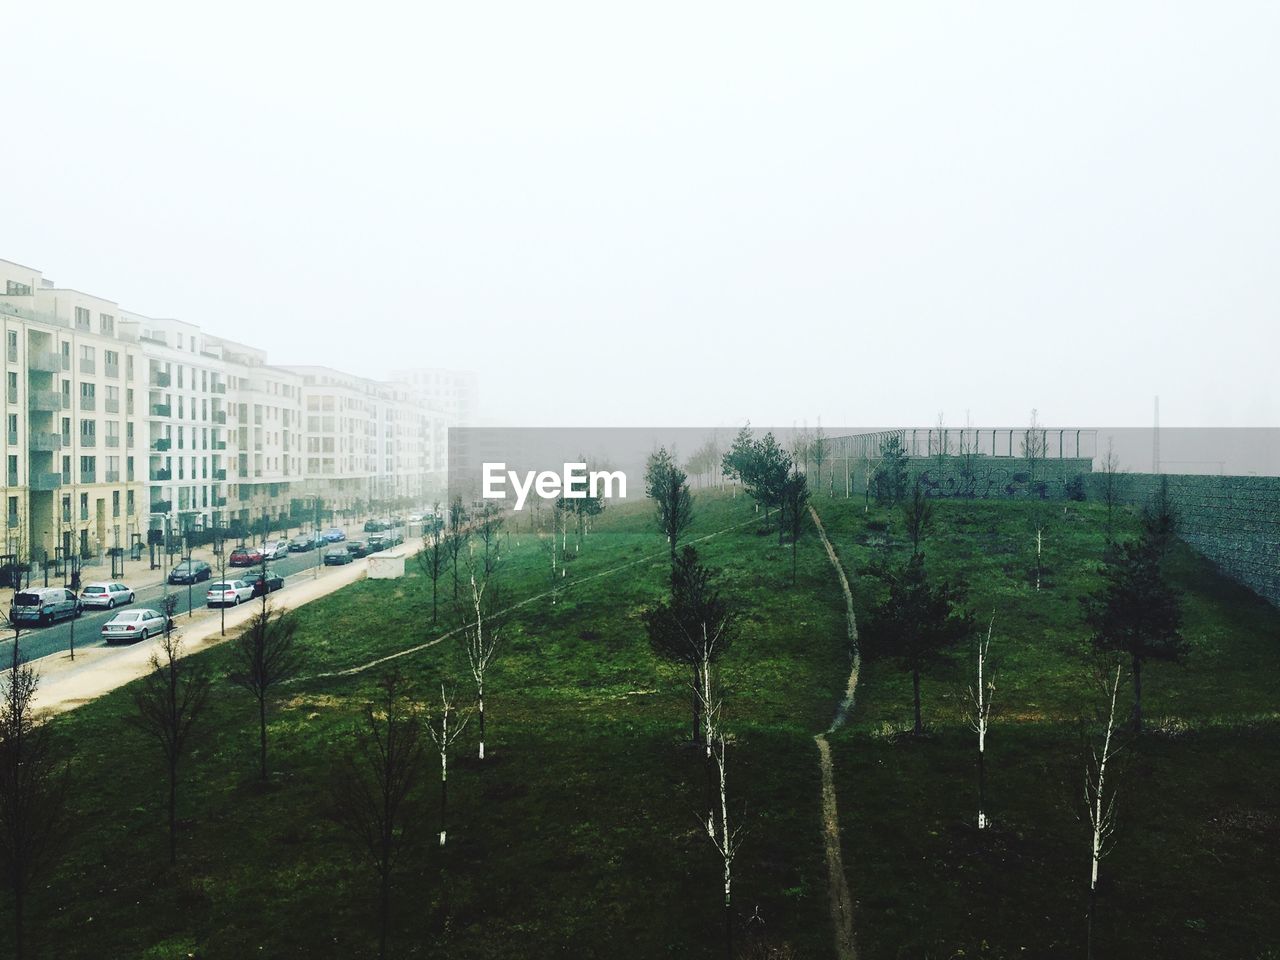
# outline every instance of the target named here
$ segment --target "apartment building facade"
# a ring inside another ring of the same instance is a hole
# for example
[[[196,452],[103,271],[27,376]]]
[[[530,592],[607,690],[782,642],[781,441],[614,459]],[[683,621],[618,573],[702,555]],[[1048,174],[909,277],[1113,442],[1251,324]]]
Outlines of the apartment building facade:
[[[146,543],[150,530],[180,532],[280,520],[319,497],[330,511],[355,511],[394,501],[424,503],[443,489],[448,412],[473,409],[455,390],[438,402],[413,383],[365,379],[330,367],[272,365],[263,350],[213,335],[185,321],[150,317],[120,308],[116,302],[54,284],[36,269],[0,259],[0,329],[5,351],[4,423],[6,443],[3,500],[5,523],[0,565],[90,555]]]

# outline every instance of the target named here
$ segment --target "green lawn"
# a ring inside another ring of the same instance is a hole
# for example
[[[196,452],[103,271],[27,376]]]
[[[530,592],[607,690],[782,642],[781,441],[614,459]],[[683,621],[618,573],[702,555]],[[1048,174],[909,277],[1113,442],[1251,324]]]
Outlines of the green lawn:
[[[450,776],[450,847],[435,848],[438,781],[433,757],[414,801],[415,838],[397,875],[392,957],[720,957],[719,864],[694,815],[704,799],[701,765],[687,745],[690,706],[685,674],[651,656],[638,615],[665,592],[666,550],[645,504],[610,508],[587,537],[553,606],[547,557],[521,522],[503,534],[504,591],[517,607],[487,689],[489,759],[476,761],[471,727]],[[1094,586],[1103,515],[1094,505],[1058,505],[1048,526],[1043,589],[1034,591],[1028,508],[1010,503],[941,503],[925,549],[932,572],[965,579],[979,620],[996,613],[997,709],[988,751],[990,832],[974,831],[973,740],[957,714],[972,652],[961,649],[923,684],[928,737],[909,738],[910,678],[882,663],[865,663],[850,724],[832,738],[846,867],[858,906],[856,929],[861,958],[1081,956],[1087,863],[1085,828],[1073,817],[1082,782],[1074,720],[1088,704],[1078,597]],[[298,611],[308,676],[282,692],[271,724],[273,776],[267,787],[256,784],[253,709],[245,694],[220,679],[202,740],[185,769],[179,867],[166,866],[162,777],[153,746],[127,725],[129,691],[119,691],[54,721],[75,748],[74,835],[69,855],[29,906],[42,956],[65,958],[365,957],[374,955],[373,884],[343,833],[327,819],[327,777],[382,669],[319,678],[432,640],[453,625],[450,578],[441,581],[441,625],[430,625],[430,582],[415,571],[403,581],[363,581]],[[1145,706],[1155,731],[1127,755],[1120,775],[1121,819],[1115,854],[1103,863],[1100,957],[1275,957],[1280,944],[1276,907],[1280,772],[1275,693],[1280,672],[1280,615],[1182,549],[1173,565],[1186,594],[1188,662],[1148,669]],[[791,587],[791,553],[741,499],[698,493],[693,540],[744,612],[741,636],[724,660],[732,801],[749,830],[735,869],[735,899],[743,916],[758,908],[771,938],[809,959],[833,955],[819,817],[819,771],[812,736],[829,724],[848,672],[843,603],[826,555],[812,531],[800,542],[797,586]],[[863,618],[881,589],[860,571],[882,550],[905,554],[900,521],[852,501],[816,501],[847,571]],[[425,697],[443,677],[466,689],[465,660],[452,639],[393,661]],[[199,655],[221,677],[228,668],[223,649]]]
[[[920,742],[898,732],[910,729],[910,678],[884,661],[864,667],[850,726],[835,737],[836,770],[846,863],[859,905],[859,944],[867,957],[1082,956],[1089,856],[1087,823],[1077,820],[1083,783],[1083,746],[1075,724],[1092,700],[1078,598],[1094,588],[1104,514],[1094,505],[1056,505],[1046,530],[1045,574],[1040,592],[1034,589],[1034,540],[1027,505],[940,503],[924,550],[931,573],[964,580],[980,622],[996,615],[992,653],[997,674],[996,709],[987,751],[989,833],[976,831],[976,741],[960,713],[974,666],[972,646],[957,651],[923,683],[924,712],[932,734]],[[1114,855],[1103,861],[1097,956],[1271,958],[1280,947],[1276,892],[1280,887],[1280,742],[1276,694],[1280,681],[1280,614],[1247,591],[1218,576],[1207,562],[1180,545],[1170,569],[1183,592],[1190,652],[1183,664],[1153,664],[1144,671],[1144,711],[1153,730],[1124,755],[1119,772],[1119,824]],[[825,523],[851,575],[882,551],[905,554],[900,526],[882,514],[840,501],[823,508]],[[868,611],[881,590],[873,578],[852,578],[857,610]]]

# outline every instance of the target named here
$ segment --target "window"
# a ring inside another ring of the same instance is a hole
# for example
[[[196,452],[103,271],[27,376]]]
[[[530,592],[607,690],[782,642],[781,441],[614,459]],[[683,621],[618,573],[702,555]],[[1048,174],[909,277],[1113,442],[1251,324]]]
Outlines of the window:
[[[126,507],[127,515],[133,516],[135,511],[134,495],[134,491],[131,489],[126,491]],[[133,479],[131,475],[129,479]]]
[[[95,384],[88,382],[81,382],[80,387],[80,404],[82,410],[92,410],[96,409],[96,388]]]
[[[112,492],[112,514],[113,518],[119,518],[121,513],[120,509],[121,505],[120,498],[120,493],[117,489]]]
[[[120,391],[118,387],[108,385],[105,388],[105,397],[104,410],[108,413],[119,413],[120,407],[119,399]]]
[[[9,455],[7,459],[7,464],[8,486],[13,487],[18,486],[18,457],[15,455]]]
[[[70,342],[64,340],[61,344],[62,370],[69,371],[71,367]]]
[[[11,296],[30,296],[32,292],[32,288],[28,285],[17,282],[9,279],[6,283],[6,295]]]
[[[96,446],[96,421],[91,419],[82,419],[80,422],[80,444],[83,446]]]
[[[7,336],[7,358],[9,362],[17,362],[18,356],[18,336],[16,331],[8,331]]]
[[[10,404],[16,404],[18,396],[18,378],[16,372],[9,372],[6,379],[7,399]]]
[[[80,518],[83,522],[89,519],[88,494],[82,493],[80,496]]]
[[[75,325],[77,329],[90,330],[90,312],[88,308],[80,307],[75,307]]]
[[[81,456],[80,463],[81,483],[92,483],[96,482],[96,457],[90,456]]]
[[[18,424],[18,418],[16,414],[9,414],[7,418],[7,424],[8,442],[12,444],[17,444]]]
[[[99,317],[100,323],[99,329],[103,335],[114,336],[114,316],[100,313]]]
[[[71,523],[71,497],[68,495],[62,497],[62,521],[66,523]]]
[[[82,345],[80,349],[80,373],[91,374],[96,373],[96,349],[92,346]]]
[[[72,442],[71,429],[71,417],[62,417],[62,442],[64,446],[70,446]]]

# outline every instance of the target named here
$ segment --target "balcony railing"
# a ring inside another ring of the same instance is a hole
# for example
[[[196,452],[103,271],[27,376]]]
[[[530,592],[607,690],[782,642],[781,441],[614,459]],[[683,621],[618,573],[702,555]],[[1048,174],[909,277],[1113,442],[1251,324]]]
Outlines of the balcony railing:
[[[7,435],[7,441],[9,445],[17,445],[18,441],[18,435],[16,431],[9,431]]]
[[[19,515],[15,514],[9,514],[7,518],[7,526],[10,528],[15,528],[20,526],[21,521]]]
[[[96,411],[97,407],[96,400],[96,395],[88,395],[82,394],[80,398],[80,407],[82,411]]]
[[[166,388],[170,386],[171,382],[171,375],[165,372],[153,370],[151,373],[151,386]]]
[[[170,481],[172,478],[172,470],[161,468],[152,470],[150,475],[153,482],[159,482]]]
[[[109,435],[105,437],[105,447],[120,447],[120,437],[117,435]]]
[[[29,435],[29,450],[41,452],[55,452],[63,448],[63,439],[58,433],[34,432]]]
[[[81,357],[80,362],[79,369],[82,374],[89,374],[91,375],[96,373],[96,360]]]
[[[18,473],[15,471],[10,471],[7,475],[7,485],[12,488],[18,486]]]
[[[63,481],[62,475],[55,472],[43,472],[32,474],[29,479],[29,486],[32,491],[50,491],[58,489],[61,485]]]
[[[212,422],[219,424],[226,424],[227,420],[227,416],[225,411],[214,411],[212,414]]]
[[[106,377],[119,379],[120,375],[120,368],[118,363],[114,364],[108,363],[104,365],[104,373]]]
[[[225,481],[227,478],[227,471],[224,469],[213,470],[213,479],[216,481]]]
[[[226,497],[213,497],[212,502],[213,506],[218,507],[223,507],[227,506],[228,501]]]
[[[168,438],[159,438],[151,443],[151,448],[156,451],[166,451],[170,450],[172,441]]]
[[[105,472],[104,478],[104,482],[109,483],[118,483],[120,480],[120,470],[109,470]]]
[[[33,390],[28,392],[28,406],[30,411],[49,412],[55,412],[62,410],[62,397],[59,392],[48,390]]]
[[[211,394],[220,395],[227,393],[227,387],[225,383],[215,382],[211,386]]]
[[[214,450],[225,450],[227,447],[226,441],[214,440],[211,444],[211,448]]]
[[[168,500],[157,500],[151,502],[150,509],[151,513],[170,513],[172,506],[172,501]]]
[[[79,445],[82,447],[96,447],[96,434],[86,434],[82,433],[79,438]]]
[[[96,470],[81,470],[79,475],[81,484],[92,484],[96,483]]]
[[[168,404],[153,404],[151,407],[151,412],[152,416],[167,418],[171,416],[171,406]]]
[[[104,411],[108,413],[119,413],[120,407],[120,403],[118,399],[111,399],[109,398],[104,400]]]
[[[49,351],[39,351],[28,354],[28,370],[32,372],[47,373],[59,373],[62,369],[62,361],[60,356],[57,352]]]

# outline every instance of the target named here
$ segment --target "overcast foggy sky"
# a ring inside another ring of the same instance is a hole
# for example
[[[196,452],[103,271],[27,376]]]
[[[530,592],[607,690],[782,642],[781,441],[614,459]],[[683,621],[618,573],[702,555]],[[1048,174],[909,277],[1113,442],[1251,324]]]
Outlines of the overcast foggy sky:
[[[1263,3],[678,5],[636,4],[354,4],[326,15],[318,5],[227,2],[203,9],[177,4],[6,3],[0,255],[146,315],[178,317],[268,349],[274,362],[327,363],[373,376],[410,363],[479,370],[484,415],[512,425],[796,423],[930,425],[942,409],[951,424],[1022,425],[1033,405],[1048,425],[1148,425],[1155,393],[1168,425],[1277,425],[1279,209],[1280,8]]]

